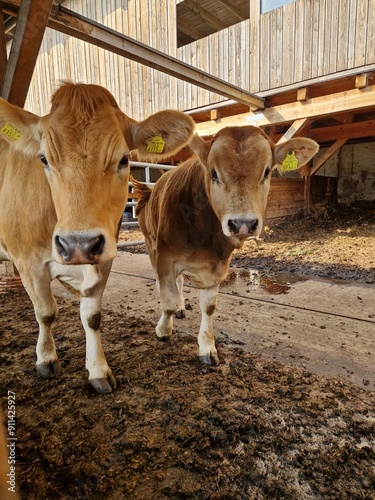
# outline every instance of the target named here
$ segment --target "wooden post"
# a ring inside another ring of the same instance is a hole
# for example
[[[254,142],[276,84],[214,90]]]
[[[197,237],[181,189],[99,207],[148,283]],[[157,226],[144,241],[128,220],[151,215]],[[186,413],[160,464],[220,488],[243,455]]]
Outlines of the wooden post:
[[[305,185],[305,197],[304,195],[305,201],[305,205],[304,209],[305,215],[310,215],[311,213],[311,177],[312,176],[308,175],[304,177]]]

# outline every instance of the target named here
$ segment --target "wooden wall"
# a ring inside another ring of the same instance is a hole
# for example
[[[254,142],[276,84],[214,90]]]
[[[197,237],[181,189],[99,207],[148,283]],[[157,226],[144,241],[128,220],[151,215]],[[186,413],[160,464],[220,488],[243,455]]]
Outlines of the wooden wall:
[[[366,70],[366,66],[375,63],[375,0],[298,0],[261,15],[258,0],[250,0],[250,19],[230,27],[184,47],[176,48],[176,15],[175,0],[65,0],[64,6],[111,28],[123,33],[220,78],[254,93],[276,89],[280,90],[287,85],[319,77],[342,71],[356,68],[360,72]],[[48,113],[50,95],[62,79],[102,84],[112,92],[125,112],[136,119],[141,119],[154,112],[170,107],[185,110],[224,100],[222,97],[127,60],[98,48],[47,29],[35,71],[26,105],[27,109],[40,114]]]

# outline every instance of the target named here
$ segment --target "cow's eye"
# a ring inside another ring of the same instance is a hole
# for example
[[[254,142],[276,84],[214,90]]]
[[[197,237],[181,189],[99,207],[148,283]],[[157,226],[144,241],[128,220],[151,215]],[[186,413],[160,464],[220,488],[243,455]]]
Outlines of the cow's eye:
[[[41,162],[46,166],[48,166],[48,162],[45,156],[41,154],[40,157]]]
[[[268,178],[268,177],[271,172],[271,169],[268,165],[267,168],[265,170],[264,175],[264,179]]]
[[[124,155],[122,159],[120,160],[119,165],[119,169],[122,169],[128,167],[129,163],[129,159],[128,156]]]
[[[217,173],[215,169],[212,169],[211,173],[211,177],[212,181],[218,183],[219,180],[218,177]]]

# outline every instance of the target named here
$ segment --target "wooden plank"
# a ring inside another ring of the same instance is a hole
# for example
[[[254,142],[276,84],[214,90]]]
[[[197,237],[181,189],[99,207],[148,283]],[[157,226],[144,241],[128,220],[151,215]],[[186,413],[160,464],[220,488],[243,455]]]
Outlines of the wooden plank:
[[[358,1],[352,1],[350,3],[350,7],[347,12],[347,14],[349,17],[349,23],[348,25],[349,29],[348,33],[347,56],[347,61],[346,68],[351,68],[355,67],[355,51],[357,32],[356,34],[357,16],[357,7]]]
[[[310,175],[312,175],[318,171],[330,157],[334,154],[347,142],[348,138],[338,139],[321,157],[320,156],[310,171]]]
[[[196,124],[196,131],[199,135],[208,136],[213,135],[226,126],[244,125],[254,123],[260,127],[265,126],[286,123],[305,118],[314,118],[321,117],[347,111],[347,112],[375,106],[375,84],[364,89],[354,89],[350,91],[341,92],[325,96],[310,99],[304,103],[296,102],[264,109],[261,113],[254,113],[252,112],[239,114],[234,116],[221,118],[216,123],[204,122]]]
[[[268,90],[270,87],[271,61],[271,21],[269,15],[263,14],[260,19],[260,34],[262,42],[260,45],[259,74],[259,90]]]
[[[309,123],[309,119],[307,118],[302,118],[304,119],[297,120],[293,123],[279,140],[278,143],[279,144],[283,143],[287,141],[293,137],[298,133],[300,133],[305,126]]]
[[[295,1],[283,7],[283,9],[279,9],[283,14],[282,20],[283,30],[283,40],[281,58],[281,67],[282,71],[281,82],[282,85],[295,81],[295,56],[296,58],[295,50],[298,46],[300,42],[296,40],[296,24],[295,15],[296,17]]]
[[[358,0],[357,13],[356,38],[354,61],[355,66],[361,66],[366,64],[367,54],[367,40],[369,36],[368,14],[369,0]],[[372,9],[375,8],[374,2],[370,2],[372,3]]]
[[[348,68],[348,54],[347,50],[343,50],[343,47],[347,48],[349,43],[348,37],[349,35],[350,4],[351,0],[340,0],[337,12],[336,13],[338,25],[338,48],[336,56],[336,71],[344,70]]]
[[[8,61],[6,66],[1,95],[7,100],[21,107],[25,106],[24,105],[40,47],[48,20],[53,0],[23,0],[20,7],[14,36]]]
[[[374,0],[370,0],[368,12],[368,34],[367,38],[366,59],[366,64],[370,63],[370,62],[375,60],[375,28],[374,30],[375,22],[375,9]]]
[[[4,79],[5,71],[7,62],[6,39],[4,27],[4,17],[3,12],[0,8],[0,91],[1,91],[3,79]]]
[[[338,14],[340,6],[340,0],[333,0],[329,3],[330,9],[330,18],[331,22],[330,41],[329,62],[329,66],[328,73],[335,73],[337,70],[337,61],[338,57],[339,47],[341,47],[342,42],[339,36]]]
[[[303,70],[303,61],[306,43],[305,36],[306,38],[304,19],[304,8],[305,10],[304,2],[301,0],[295,3],[295,36],[294,59],[294,81],[298,82],[302,80]]]
[[[261,34],[260,11],[260,2],[256,1],[254,2],[250,2],[249,36],[249,85],[248,89],[252,92],[258,92],[260,89],[260,46]]]

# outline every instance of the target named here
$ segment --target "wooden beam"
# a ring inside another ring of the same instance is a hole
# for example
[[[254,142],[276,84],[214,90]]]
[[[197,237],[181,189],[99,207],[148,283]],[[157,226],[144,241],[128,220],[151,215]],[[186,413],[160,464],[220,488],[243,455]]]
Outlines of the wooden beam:
[[[1,92],[3,80],[4,80],[5,71],[7,62],[6,40],[6,36],[4,26],[4,17],[3,12],[4,11],[0,10],[0,92]]]
[[[301,131],[309,122],[310,120],[306,118],[303,119],[297,120],[289,127],[289,128],[280,139],[279,138],[278,144],[285,142],[293,137],[296,133]]]
[[[219,3],[235,17],[237,18],[239,22],[249,19],[249,16],[238,6],[233,5],[229,0],[216,0],[216,3]]]
[[[367,74],[359,74],[361,75],[357,75],[355,81],[355,87],[359,89],[367,87],[369,83],[369,75]]]
[[[194,40],[197,40],[202,38],[207,35],[204,34],[199,30],[192,26],[188,23],[182,19],[178,18],[177,21],[177,29],[187,35]]]
[[[311,176],[318,171],[331,156],[335,153],[347,142],[348,138],[344,138],[336,141],[317,161],[314,165],[310,170],[310,174]]]
[[[227,27],[227,25],[221,21],[211,13],[207,10],[202,7],[197,3],[193,0],[184,0],[184,6],[196,15],[200,17],[204,21],[217,31],[219,31]]]
[[[16,105],[23,107],[24,105],[40,47],[48,20],[53,0],[22,0],[19,11],[15,33],[12,43],[9,59],[6,66],[2,89],[2,97]]]
[[[356,139],[370,137],[375,137],[375,120],[367,120],[361,122],[351,123],[340,125],[315,128],[312,128],[306,132],[305,136],[315,140],[320,143],[325,142],[330,142],[340,138]]]
[[[309,96],[309,92],[307,87],[302,87],[304,88],[299,88],[297,91],[297,96],[296,100],[299,101],[304,101],[308,100]]]
[[[352,90],[310,99],[305,102],[296,102],[268,108],[264,109],[261,113],[256,113],[250,112],[228,117],[224,117],[214,122],[201,122],[196,125],[196,131],[199,135],[206,136],[210,136],[215,134],[222,128],[226,126],[246,125],[252,123],[261,127],[287,123],[306,118],[316,119],[322,117],[333,115],[342,112],[348,112],[365,108],[370,108],[375,106],[375,84],[360,90],[356,88]]]

